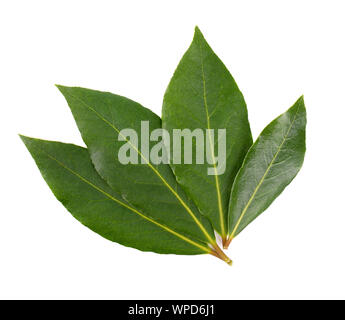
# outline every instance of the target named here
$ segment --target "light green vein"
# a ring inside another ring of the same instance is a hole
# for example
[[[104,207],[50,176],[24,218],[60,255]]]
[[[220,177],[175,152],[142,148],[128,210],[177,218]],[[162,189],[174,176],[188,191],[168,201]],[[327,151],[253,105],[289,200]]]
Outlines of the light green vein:
[[[210,118],[208,108],[207,98],[206,91],[206,84],[204,68],[203,57],[203,52],[201,42],[199,43],[200,47],[201,65],[202,70],[203,92],[203,97],[206,115],[207,125],[208,139],[210,147],[212,160],[214,169],[215,184],[216,188],[217,195],[217,199],[219,214],[221,231],[221,235],[224,239],[226,237],[225,224],[224,220],[224,216],[221,197],[220,186],[217,167],[215,161],[214,148],[212,140],[210,134]]]
[[[284,135],[283,139],[276,152],[274,156],[268,166],[264,174],[260,180],[254,191],[243,210],[229,238],[230,238],[231,241],[233,239],[238,228],[240,224],[250,205],[254,199],[257,193],[265,179],[270,170],[274,163],[283,146],[286,141],[288,136],[295,121],[297,114],[299,110],[299,105],[291,123],[286,134]]]
[[[86,103],[81,99],[69,93],[69,95],[83,104],[87,108],[91,111],[95,113],[99,118],[112,128],[128,143],[142,158],[145,162],[150,168],[161,180],[168,189],[174,195],[194,221],[206,237],[210,244],[214,246],[217,245],[215,241],[209,234],[202,224],[195,215],[189,207],[178,194],[170,185],[160,173],[143,155],[126,137],[122,135],[119,129],[113,124],[106,119],[94,109]]]
[[[205,246],[203,246],[179,233],[145,215],[139,211],[123,202],[115,198],[111,195],[82,176],[70,168],[65,165],[54,157],[49,154],[41,149],[40,149],[43,153],[47,155],[49,158],[57,163],[66,170],[68,171],[93,188],[95,189],[113,201],[135,213],[144,219],[156,225],[157,226],[190,244],[210,254],[211,249]]]

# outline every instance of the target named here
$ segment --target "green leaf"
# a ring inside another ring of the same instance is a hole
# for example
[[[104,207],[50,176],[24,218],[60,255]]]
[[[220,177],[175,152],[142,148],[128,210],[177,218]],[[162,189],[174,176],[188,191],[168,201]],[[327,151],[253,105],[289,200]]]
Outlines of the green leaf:
[[[209,217],[215,229],[225,240],[227,232],[227,218],[228,206],[231,188],[235,177],[249,148],[252,144],[252,138],[248,118],[246,105],[243,96],[231,75],[222,62],[211,49],[198,28],[196,28],[192,44],[184,55],[177,68],[165,94],[162,113],[162,125],[171,134],[174,129],[183,129],[187,128],[193,131],[200,128],[204,133],[204,155],[206,160],[206,149],[209,144],[211,152],[211,159],[217,157],[218,142],[225,138],[226,152],[226,167],[206,163],[202,164],[184,164],[184,160],[179,164],[171,164],[178,181],[185,189],[188,195],[194,200],[198,207],[205,216]],[[226,133],[221,136],[217,136],[217,129],[226,129]],[[214,168],[216,174],[208,175],[208,168]],[[206,129],[215,129],[214,139]],[[194,148],[196,143],[194,139]]]
[[[76,87],[57,86],[66,99],[76,121],[87,149],[69,144],[40,140],[21,136],[37,164],[44,178],[57,198],[80,222],[109,240],[145,251],[191,255],[209,253],[231,265],[232,261],[222,251],[217,244],[214,231],[221,235],[224,248],[252,221],[265,210],[293,179],[303,164],[305,149],[306,112],[302,96],[286,113],[278,117],[266,127],[253,146],[246,105],[242,94],[228,70],[212,50],[197,27],[192,43],[180,62],[165,93],[163,104],[163,119],[137,103],[119,95]]]
[[[194,239],[188,235],[176,230],[173,219],[169,226],[132,206],[111,189],[97,173],[92,164],[88,153],[86,149],[74,145],[35,139],[21,136],[23,141],[32,155],[44,178],[56,197],[71,213],[77,219],[87,227],[109,240],[144,251],[152,251],[158,253],[195,254],[210,253],[211,249],[206,244]]]
[[[306,114],[303,98],[302,96],[288,111],[281,115],[269,124],[263,131],[248,152],[241,168],[235,180],[231,195],[229,210],[229,242],[237,235],[251,222],[266,209],[294,178],[302,166],[306,149],[305,142]]]
[[[153,165],[147,153],[134,144],[136,143],[122,134],[121,129],[131,128],[135,130],[138,135],[138,139],[145,138],[141,136],[141,121],[148,121],[150,135],[153,130],[161,128],[161,119],[149,110],[135,102],[120,96],[109,93],[80,88],[57,86],[65,97],[70,107],[83,139],[87,146],[95,169],[108,184],[133,206],[145,212],[149,212],[151,217],[166,225],[174,225],[176,229],[184,234],[188,234],[193,238],[216,247],[215,239],[212,227],[207,219],[200,214],[197,208],[185,194],[177,182],[168,164]],[[138,156],[139,164],[123,164],[119,161],[118,154],[120,149],[126,142],[130,147],[130,152],[135,153],[134,156]],[[155,143],[151,141],[150,150]]]

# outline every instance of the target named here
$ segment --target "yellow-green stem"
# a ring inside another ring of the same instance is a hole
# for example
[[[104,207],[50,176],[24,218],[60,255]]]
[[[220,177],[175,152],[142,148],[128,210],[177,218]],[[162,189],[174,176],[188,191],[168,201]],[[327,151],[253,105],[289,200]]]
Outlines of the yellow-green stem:
[[[210,253],[213,255],[227,263],[227,264],[231,266],[232,264],[232,260],[222,251],[218,245],[216,245],[213,247],[213,251]]]

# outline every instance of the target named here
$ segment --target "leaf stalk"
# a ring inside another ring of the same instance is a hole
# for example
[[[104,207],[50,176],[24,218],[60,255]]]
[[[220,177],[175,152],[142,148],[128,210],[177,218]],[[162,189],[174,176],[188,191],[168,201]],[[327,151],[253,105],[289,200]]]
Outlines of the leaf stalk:
[[[213,247],[213,251],[212,249],[211,254],[227,263],[228,265],[232,266],[232,261],[221,249],[218,245],[214,245]]]
[[[233,238],[230,237],[226,239],[223,239],[223,247],[224,249],[228,249],[229,246],[232,241]]]

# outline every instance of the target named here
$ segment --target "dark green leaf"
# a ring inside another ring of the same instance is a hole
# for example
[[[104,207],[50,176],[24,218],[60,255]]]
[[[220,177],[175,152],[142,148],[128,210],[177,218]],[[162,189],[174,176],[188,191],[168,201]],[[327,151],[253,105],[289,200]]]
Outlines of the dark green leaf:
[[[229,242],[237,235],[252,221],[265,210],[294,178],[302,166],[306,149],[305,143],[306,112],[302,96],[289,110],[270,123],[263,131],[248,152],[246,156],[243,164],[235,180],[231,195],[229,210]]]
[[[162,126],[171,133],[175,129],[183,129],[187,128],[192,131],[199,128],[204,132],[204,157],[206,161],[206,145],[210,146],[212,159],[218,156],[218,140],[226,139],[226,167],[206,163],[202,164],[184,164],[171,164],[178,181],[195,202],[203,214],[210,218],[216,231],[225,239],[227,230],[227,216],[230,193],[233,181],[242,163],[244,157],[252,143],[251,133],[248,121],[247,109],[243,96],[229,72],[221,61],[211,49],[198,28],[196,28],[193,42],[181,60],[167,89],[164,99],[162,115]],[[226,133],[221,137],[217,135],[217,129],[226,129]],[[208,169],[214,167],[216,175],[208,175]],[[215,129],[214,140],[206,129]]]
[[[22,136],[23,141],[32,155],[44,178],[56,197],[71,213],[75,218],[95,232],[112,241],[145,251],[151,251],[159,253],[192,254],[210,253],[210,248],[204,243],[200,242],[181,232],[177,231],[173,220],[169,226],[132,206],[106,184],[97,173],[92,164],[87,150],[74,145],[35,139]]]
[[[150,133],[155,129],[161,128],[160,118],[149,110],[135,102],[120,96],[109,93],[79,88],[57,86],[65,97],[71,109],[80,131],[83,139],[87,146],[96,170],[107,183],[132,205],[145,212],[149,212],[151,217],[160,221],[166,225],[173,225],[181,232],[201,241],[216,246],[212,227],[205,217],[201,215],[196,207],[185,194],[178,184],[168,164],[153,165],[148,155],[131,141],[119,132],[123,129],[130,128],[136,130],[140,143],[141,137],[141,121],[149,121]],[[125,143],[129,143],[131,152],[138,156],[139,164],[122,164],[118,158],[119,150]],[[156,143],[151,142],[150,148]],[[119,137],[124,140],[119,142]]]

